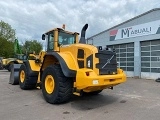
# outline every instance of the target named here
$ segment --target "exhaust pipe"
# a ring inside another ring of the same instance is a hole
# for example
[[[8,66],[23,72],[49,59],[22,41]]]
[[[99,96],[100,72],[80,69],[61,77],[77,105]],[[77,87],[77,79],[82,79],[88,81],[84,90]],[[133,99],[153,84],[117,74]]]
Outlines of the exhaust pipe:
[[[85,35],[85,33],[88,27],[88,24],[85,24],[81,31],[81,37],[79,43],[86,44]]]

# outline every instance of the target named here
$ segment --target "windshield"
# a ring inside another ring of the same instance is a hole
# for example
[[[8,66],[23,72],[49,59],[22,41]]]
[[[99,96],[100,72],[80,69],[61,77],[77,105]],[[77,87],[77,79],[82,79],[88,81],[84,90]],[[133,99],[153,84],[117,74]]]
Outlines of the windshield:
[[[71,34],[60,31],[59,33],[58,40],[59,45],[65,45],[74,44],[75,42],[75,34]]]
[[[26,60],[27,58],[27,56],[23,54],[19,55],[16,55],[16,58],[20,60]]]

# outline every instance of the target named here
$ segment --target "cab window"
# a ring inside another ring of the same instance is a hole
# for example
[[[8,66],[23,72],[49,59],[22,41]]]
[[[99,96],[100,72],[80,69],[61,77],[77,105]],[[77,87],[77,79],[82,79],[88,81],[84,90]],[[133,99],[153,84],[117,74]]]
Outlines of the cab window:
[[[58,37],[58,41],[59,45],[65,45],[74,44],[75,42],[75,34],[71,34],[60,31]]]
[[[54,39],[53,32],[52,32],[48,34],[48,50],[50,51],[54,49]]]

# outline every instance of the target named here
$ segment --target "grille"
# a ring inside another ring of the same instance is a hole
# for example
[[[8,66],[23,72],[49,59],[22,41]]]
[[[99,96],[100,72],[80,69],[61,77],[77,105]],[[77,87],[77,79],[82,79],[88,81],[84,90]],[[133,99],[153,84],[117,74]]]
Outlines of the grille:
[[[99,51],[99,52],[95,54],[96,58],[99,58],[99,63],[96,64],[96,68],[100,69],[99,70],[99,74],[102,75],[108,75],[117,74],[117,66],[116,53],[111,51],[105,50],[101,50],[103,51]]]

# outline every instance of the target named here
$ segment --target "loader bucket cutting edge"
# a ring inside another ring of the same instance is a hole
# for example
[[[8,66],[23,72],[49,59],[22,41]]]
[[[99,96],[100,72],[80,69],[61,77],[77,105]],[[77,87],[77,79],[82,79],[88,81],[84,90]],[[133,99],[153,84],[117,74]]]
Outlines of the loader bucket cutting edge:
[[[9,84],[15,85],[19,84],[19,72],[21,64],[13,64],[11,67],[10,77]]]

